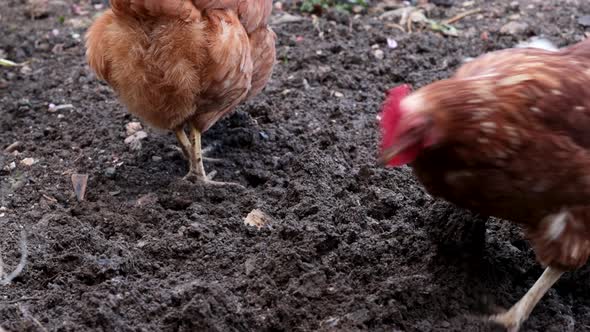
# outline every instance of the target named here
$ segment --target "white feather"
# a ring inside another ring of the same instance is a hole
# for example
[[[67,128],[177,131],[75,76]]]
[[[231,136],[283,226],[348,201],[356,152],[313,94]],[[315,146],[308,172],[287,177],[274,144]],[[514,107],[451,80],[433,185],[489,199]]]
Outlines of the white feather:
[[[519,43],[514,47],[517,48],[534,48],[541,49],[554,52],[559,50],[559,48],[554,45],[550,40],[540,37],[535,36],[526,41],[523,41]]]
[[[551,41],[545,38],[535,36],[525,41],[519,43],[513,48],[533,48],[542,49],[547,51],[554,52],[560,49],[554,45]],[[466,63],[471,61],[475,59],[474,57],[466,57],[462,59],[462,63]]]

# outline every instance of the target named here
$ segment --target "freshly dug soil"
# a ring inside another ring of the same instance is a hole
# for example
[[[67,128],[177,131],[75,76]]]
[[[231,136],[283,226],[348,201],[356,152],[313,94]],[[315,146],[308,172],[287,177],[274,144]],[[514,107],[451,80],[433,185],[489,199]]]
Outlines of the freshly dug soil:
[[[376,118],[385,90],[403,81],[418,86],[449,76],[465,58],[511,46],[534,35],[544,35],[562,47],[584,38],[584,29],[577,18],[590,12],[587,1],[476,1],[467,8],[458,0],[451,7],[437,6],[428,15],[439,21],[471,8],[485,8],[483,14],[469,16],[454,25],[461,30],[458,38],[416,27],[413,33],[402,32],[373,12],[356,16],[330,11],[324,12],[315,26],[309,15],[302,22],[275,24],[278,37],[277,66],[271,82],[260,96],[240,106],[234,114],[220,122],[204,135],[204,147],[210,147],[209,156],[223,161],[205,163],[208,171],[217,170],[216,180],[240,182],[247,189],[196,185],[181,180],[188,169],[172,134],[143,128],[148,134],[137,151],[125,143],[127,122],[136,121],[117,100],[110,88],[96,79],[85,63],[82,36],[97,10],[87,2],[49,2],[49,8],[34,20],[26,16],[31,9],[20,0],[4,0],[0,6],[0,58],[29,63],[23,67],[0,67],[0,150],[19,140],[18,153],[0,153],[0,249],[6,272],[12,271],[20,260],[20,229],[26,230],[28,254],[24,270],[10,285],[0,286],[0,326],[7,330],[22,331],[312,331],[487,331],[496,330],[476,317],[515,303],[543,271],[519,228],[507,222],[477,216],[429,197],[407,168],[385,169],[375,163],[379,135]],[[522,331],[581,331],[590,330],[590,296],[589,269],[569,273],[543,298]],[[70,178],[73,173],[89,174],[85,201],[77,201]],[[260,230],[242,222],[253,209],[260,209],[273,220]],[[522,24],[513,34],[499,32],[509,20]],[[73,106],[50,112],[49,104]],[[398,42],[396,48],[388,47],[388,37]],[[383,53],[383,58],[375,57],[375,44]]]

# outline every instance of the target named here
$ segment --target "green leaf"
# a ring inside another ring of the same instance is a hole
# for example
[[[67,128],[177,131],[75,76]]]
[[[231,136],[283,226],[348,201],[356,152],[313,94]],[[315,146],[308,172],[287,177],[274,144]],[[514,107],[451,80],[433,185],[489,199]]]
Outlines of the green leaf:
[[[446,35],[457,37],[458,35],[458,29],[451,25],[440,22],[435,21],[433,20],[429,20],[431,30],[440,32]]]

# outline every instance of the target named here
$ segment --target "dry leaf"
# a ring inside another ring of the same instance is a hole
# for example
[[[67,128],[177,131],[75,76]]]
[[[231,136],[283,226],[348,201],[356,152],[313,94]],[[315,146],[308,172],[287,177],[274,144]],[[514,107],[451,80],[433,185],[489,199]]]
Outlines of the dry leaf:
[[[142,126],[140,122],[130,122],[125,125],[125,127],[127,136],[130,136],[134,134],[143,129]]]
[[[74,191],[78,200],[79,201],[83,201],[84,199],[87,186],[88,176],[87,174],[71,174],[71,179],[73,186]]]
[[[258,209],[254,209],[248,214],[244,220],[245,225],[257,227],[259,230],[263,227],[268,225],[270,223],[271,219],[267,214]]]

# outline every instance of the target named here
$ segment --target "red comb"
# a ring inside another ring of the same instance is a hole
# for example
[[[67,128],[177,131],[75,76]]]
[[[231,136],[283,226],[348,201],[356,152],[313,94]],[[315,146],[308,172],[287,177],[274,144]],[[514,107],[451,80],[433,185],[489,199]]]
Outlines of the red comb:
[[[382,138],[381,147],[381,151],[393,144],[393,140],[395,139],[396,132],[401,116],[400,104],[403,98],[408,95],[411,91],[410,85],[404,84],[393,88],[388,91],[388,95],[382,106],[380,123]]]

